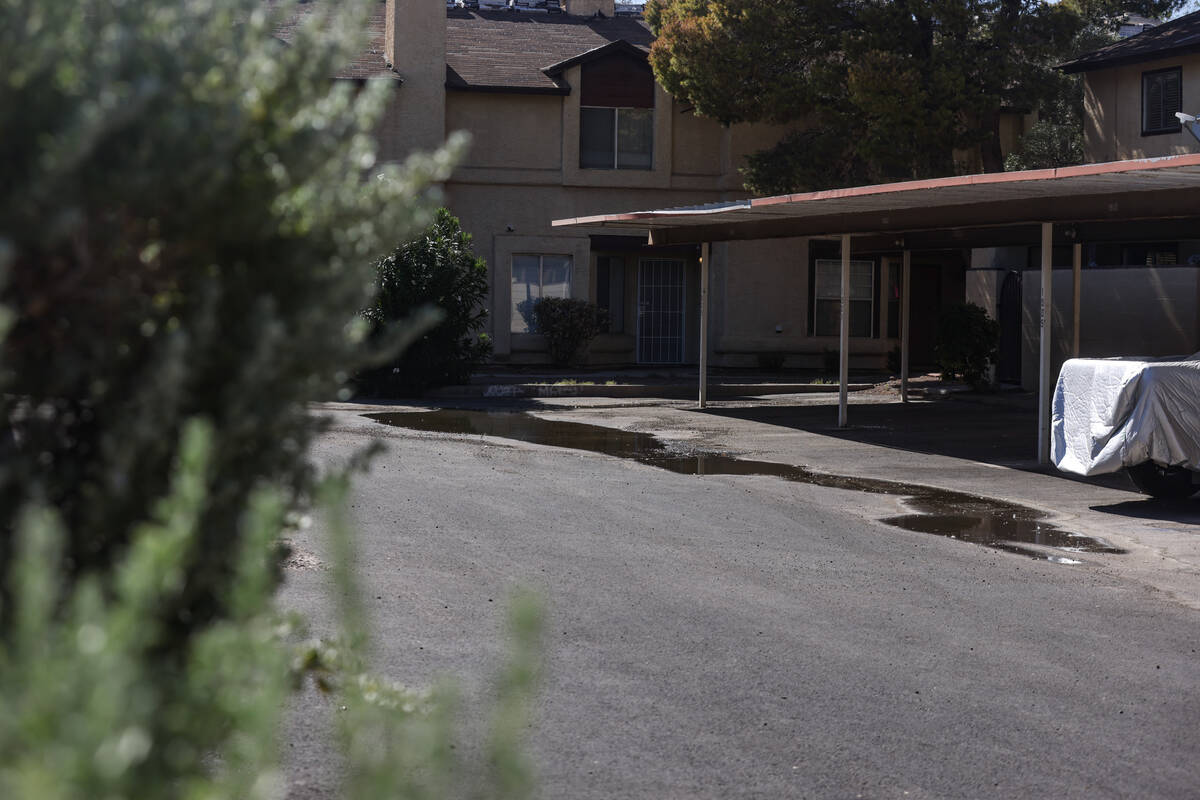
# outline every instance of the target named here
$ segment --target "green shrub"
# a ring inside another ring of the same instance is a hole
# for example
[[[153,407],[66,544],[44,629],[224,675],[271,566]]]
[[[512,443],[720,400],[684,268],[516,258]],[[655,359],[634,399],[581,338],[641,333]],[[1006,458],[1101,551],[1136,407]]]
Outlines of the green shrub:
[[[560,366],[574,365],[583,360],[590,342],[603,331],[607,323],[607,313],[593,304],[580,299],[562,298],[541,298],[533,306],[533,330],[545,337],[551,361]]]
[[[438,704],[366,672],[366,632],[349,611],[348,568],[338,570],[345,636],[332,643],[291,643],[295,626],[271,610],[282,522],[319,489],[306,449],[318,426],[306,403],[349,394],[345,379],[364,364],[362,309],[370,302],[371,264],[384,240],[426,225],[436,197],[420,195],[448,174],[461,143],[398,167],[376,168],[372,134],[394,84],[329,81],[358,50],[372,0],[313,5],[246,0],[0,1],[0,122],[5,148],[0,170],[0,448],[0,798],[263,798],[279,796],[278,724],[287,689],[309,675],[341,695],[346,728],[372,733],[374,745],[349,742],[350,797],[486,797],[458,779]],[[523,682],[505,682],[499,719],[512,717],[532,685],[531,655],[519,649]],[[477,766],[480,786],[522,786],[512,740],[493,746],[509,760],[505,776]],[[284,48],[273,33],[291,13],[301,17]],[[404,757],[377,759],[382,742],[393,742]]]
[[[438,210],[435,220],[423,232],[376,263],[377,289],[375,303],[364,312],[372,327],[372,341],[377,341],[391,325],[411,319],[419,309],[429,307],[438,310],[441,321],[412,341],[399,356],[363,373],[359,383],[370,393],[390,396],[417,393],[434,386],[465,382],[473,369],[491,354],[491,341],[482,331],[487,314],[484,304],[488,289],[487,266],[471,249],[471,236],[461,230],[459,221],[445,208]]]
[[[999,324],[988,316],[984,308],[972,303],[951,305],[944,309],[939,320],[938,336],[935,348],[936,359],[945,381],[958,377],[968,384],[978,387],[985,384],[989,365],[994,361],[998,346],[1000,331]]]
[[[1070,117],[1064,124],[1046,120],[1036,122],[1020,140],[1017,150],[1007,155],[1004,164],[1005,171],[1044,169],[1081,164],[1084,160],[1084,143],[1078,119]]]
[[[516,595],[510,609],[511,656],[498,678],[491,736],[484,747],[464,747],[451,722],[455,698],[452,690],[417,691],[372,673],[366,659],[370,644],[344,509],[345,478],[332,478],[322,486],[329,523],[334,582],[329,599],[337,604],[341,636],[329,641],[302,640],[303,624],[273,610],[271,545],[283,528],[286,504],[280,492],[255,491],[247,509],[226,618],[195,633],[168,664],[155,652],[165,623],[154,609],[173,604],[183,591],[191,552],[204,541],[199,527],[207,503],[215,437],[210,425],[187,425],[169,493],[131,537],[129,548],[113,565],[110,575],[88,573],[69,583],[56,568],[67,540],[56,513],[32,508],[21,517],[13,561],[4,567],[11,591],[13,626],[0,660],[0,797],[54,800],[205,798],[209,800],[268,800],[282,795],[279,732],[288,694],[306,681],[335,696],[346,775],[342,796],[356,800],[526,797],[532,794],[532,774],[520,743],[528,724],[531,694],[540,671],[540,608],[530,595]]]
[[[449,173],[451,154],[412,159],[405,168],[376,167],[372,133],[392,88],[380,81],[359,85],[328,79],[358,50],[371,0],[316,6],[265,5],[257,0],[126,0],[122,3],[0,0],[0,122],[5,148],[0,171],[0,304],[11,311],[11,329],[0,347],[0,565],[11,562],[16,516],[31,500],[57,509],[64,532],[62,565],[69,578],[116,564],[166,488],[184,419],[205,418],[214,429],[208,490],[197,527],[201,540],[185,557],[183,589],[154,611],[169,622],[162,635],[175,638],[227,613],[243,517],[256,487],[274,485],[291,503],[304,498],[310,478],[305,451],[316,425],[305,404],[337,396],[362,359],[360,310],[369,302],[371,263],[386,236],[418,229],[430,216],[422,188]],[[285,48],[273,34],[283,14],[303,15]]]

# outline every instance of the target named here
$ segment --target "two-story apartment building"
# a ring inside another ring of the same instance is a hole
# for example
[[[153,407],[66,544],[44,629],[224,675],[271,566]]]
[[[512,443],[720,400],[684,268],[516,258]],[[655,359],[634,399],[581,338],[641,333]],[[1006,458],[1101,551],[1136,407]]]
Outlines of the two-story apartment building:
[[[588,298],[609,311],[611,330],[591,347],[593,364],[689,364],[698,360],[699,252],[696,247],[650,248],[643,230],[593,232],[551,226],[551,220],[632,209],[696,206],[745,198],[738,169],[748,154],[772,144],[783,131],[765,126],[721,126],[673,100],[654,80],[645,58],[653,37],[637,15],[618,14],[612,0],[564,0],[553,8],[448,8],[442,0],[380,0],[372,17],[367,48],[338,78],[390,81],[396,88],[380,131],[382,158],[398,161],[414,150],[436,148],[453,129],[471,132],[475,145],[445,187],[451,209],[473,236],[477,253],[488,262],[490,329],[497,361],[534,364],[545,360],[544,341],[529,328],[529,306],[541,295]],[[784,356],[789,366],[818,367],[837,346],[839,278],[836,243],[805,239],[714,243],[709,262],[714,301],[710,309],[710,364],[754,367],[764,355]],[[1197,14],[1128,38],[1065,66],[1085,72],[1089,114],[1088,155],[1092,161],[1189,151],[1189,136],[1169,127],[1171,103],[1190,103],[1189,73],[1200,69],[1200,49],[1186,41]],[[1183,352],[1195,343],[1196,270],[1182,269],[1200,248],[1173,228],[1156,241],[1144,235],[1087,241],[1085,265],[1104,274],[1089,277],[1084,299],[1087,318],[1105,323],[1084,325],[1084,352],[1119,352],[1146,307],[1159,307],[1176,322],[1167,334],[1140,338],[1144,352]],[[930,364],[939,309],[967,298],[984,304],[1005,326],[1006,342],[1000,378],[1028,383],[1033,373],[1037,287],[1020,276],[1040,261],[1035,247],[913,252],[911,350],[915,366]],[[898,343],[899,252],[856,253],[852,269],[851,344],[854,366],[880,366]],[[1056,290],[1056,326],[1070,327],[1069,274]],[[1064,245],[1055,262],[1069,267],[1071,247]],[[1144,127],[1143,94],[1156,116]],[[1191,311],[1173,301],[1188,296]]]
[[[379,133],[382,159],[401,160],[412,150],[436,148],[451,130],[468,130],[475,144],[445,187],[449,207],[473,236],[476,252],[488,262],[490,328],[496,361],[537,364],[546,360],[543,339],[529,328],[529,306],[540,296],[569,296],[591,300],[609,311],[610,331],[591,346],[591,361],[598,364],[680,364],[698,360],[699,249],[648,247],[644,231],[600,235],[551,227],[551,220],[637,207],[695,206],[745,198],[739,169],[748,154],[772,145],[784,131],[764,125],[721,126],[675,101],[655,82],[646,57],[653,37],[639,15],[619,14],[612,0],[564,0],[557,9],[447,7],[442,0],[381,0],[371,20],[367,48],[337,78],[390,81],[396,88]],[[715,244],[710,255],[710,280],[720,287],[710,311],[712,363],[748,367],[783,357],[790,366],[819,367],[838,346],[836,245],[800,239]],[[854,262],[853,334],[856,365],[881,366],[898,341],[899,261],[868,255]],[[913,269],[927,313],[914,316],[913,345],[915,364],[930,361],[938,305],[963,299],[966,257],[962,252],[927,253]]]
[[[618,15],[612,0],[566,0],[561,10],[448,8],[439,0],[386,0],[373,23],[375,45],[400,81],[380,137],[384,159],[400,159],[413,149],[437,146],[449,131],[466,130],[474,145],[445,188],[450,208],[473,236],[476,252],[489,263],[491,333],[496,360],[523,363],[545,361],[544,341],[529,325],[529,309],[539,296],[568,296],[591,300],[609,311],[610,331],[590,348],[594,363],[661,364],[694,362],[698,357],[694,323],[698,300],[698,251],[694,248],[647,248],[644,233],[598,237],[552,229],[550,221],[565,215],[597,213],[631,205],[693,205],[744,197],[738,168],[747,154],[772,144],[781,132],[765,126],[724,126],[698,117],[657,86],[646,59],[652,36],[640,16]],[[772,343],[777,323],[790,319],[808,287],[805,274],[784,275],[770,295],[757,295],[753,307],[735,302],[726,310],[726,324],[751,352],[756,338]],[[794,245],[780,243],[726,248],[713,259],[760,263],[764,276],[749,277],[748,293],[794,251]]]

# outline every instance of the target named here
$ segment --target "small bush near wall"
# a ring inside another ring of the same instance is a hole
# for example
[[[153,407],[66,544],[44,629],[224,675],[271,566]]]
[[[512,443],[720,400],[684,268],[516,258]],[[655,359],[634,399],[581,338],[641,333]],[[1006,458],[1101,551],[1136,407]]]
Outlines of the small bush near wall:
[[[486,263],[472,252],[471,236],[461,230],[459,220],[444,208],[438,210],[435,221],[411,241],[406,242],[376,263],[378,293],[374,304],[363,313],[372,325],[372,341],[379,342],[390,329],[428,307],[437,310],[441,321],[411,342],[402,354],[360,375],[360,384],[368,393],[389,396],[413,395],[432,387],[467,381],[472,370],[491,354],[491,341],[481,332],[487,315],[484,305],[488,287]]]
[[[985,384],[989,365],[995,361],[1000,332],[999,324],[988,316],[984,308],[972,303],[953,305],[943,310],[939,323],[938,339],[935,348],[936,359],[945,381],[958,377],[968,384],[978,387]]]
[[[564,366],[576,364],[585,357],[589,343],[605,328],[607,320],[606,312],[583,300],[566,298],[542,298],[533,307],[533,317],[536,331],[545,337],[550,357],[554,364]]]

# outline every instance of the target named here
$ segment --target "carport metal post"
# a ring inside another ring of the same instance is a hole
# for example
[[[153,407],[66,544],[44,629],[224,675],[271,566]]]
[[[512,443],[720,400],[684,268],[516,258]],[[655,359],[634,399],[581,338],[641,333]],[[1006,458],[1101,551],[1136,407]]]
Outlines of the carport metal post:
[[[1081,307],[1081,278],[1082,256],[1082,243],[1074,243],[1073,248],[1073,325],[1072,358],[1078,358],[1080,353],[1080,329]]]
[[[701,244],[700,285],[700,320],[699,343],[699,377],[698,404],[699,408],[705,408],[707,401],[707,365],[708,343],[708,302],[711,243],[705,241]]]
[[[1050,328],[1052,321],[1052,269],[1053,223],[1041,223],[1041,279],[1039,313],[1039,340],[1040,346],[1039,365],[1038,420],[1038,463],[1046,466],[1049,462],[1050,405],[1051,379],[1051,351]]]
[[[847,427],[848,386],[849,330],[850,241],[850,235],[841,235],[840,329],[839,374],[839,396],[838,427],[843,428]]]
[[[904,249],[902,258],[901,307],[901,403],[908,403],[909,353],[910,293],[911,271],[911,251]]]

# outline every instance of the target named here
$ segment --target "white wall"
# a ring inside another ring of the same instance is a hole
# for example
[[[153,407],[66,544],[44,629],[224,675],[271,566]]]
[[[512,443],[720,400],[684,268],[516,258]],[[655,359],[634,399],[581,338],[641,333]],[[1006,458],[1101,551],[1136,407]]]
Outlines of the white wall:
[[[1081,294],[1080,354],[1084,357],[1128,356],[1157,356],[1189,354],[1200,350],[1200,266],[1176,266],[1085,269],[1082,273]],[[1053,270],[1052,286],[1053,308],[1051,332],[1052,374],[1056,377],[1062,364],[1070,355],[1073,334],[1071,269]],[[1040,280],[1039,271],[1026,271],[1023,283],[1022,364],[1022,382],[1027,390],[1036,391],[1038,380],[1039,329],[1038,325]]]

